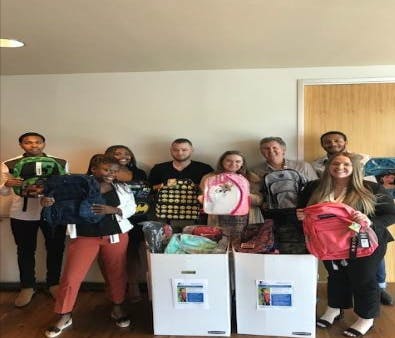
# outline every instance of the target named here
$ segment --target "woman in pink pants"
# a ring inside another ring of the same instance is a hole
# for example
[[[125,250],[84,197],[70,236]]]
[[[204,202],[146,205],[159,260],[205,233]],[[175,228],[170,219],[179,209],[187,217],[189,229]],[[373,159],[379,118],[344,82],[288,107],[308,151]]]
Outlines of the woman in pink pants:
[[[89,170],[99,183],[102,196],[106,204],[97,204],[92,207],[93,213],[105,215],[99,223],[73,224],[68,224],[68,232],[70,236],[65,267],[61,279],[58,294],[56,298],[55,311],[59,316],[53,325],[46,330],[45,335],[50,338],[60,335],[64,329],[72,325],[72,311],[74,307],[80,286],[94,261],[99,255],[102,269],[107,286],[108,295],[113,304],[111,315],[118,327],[126,327],[130,325],[130,321],[122,307],[125,297],[127,284],[126,261],[126,255],[128,243],[128,231],[133,228],[128,219],[135,211],[135,204],[133,194],[127,185],[113,183],[120,164],[116,160],[100,155],[91,159]],[[42,201],[43,206],[50,206],[55,202],[52,198],[44,197]]]

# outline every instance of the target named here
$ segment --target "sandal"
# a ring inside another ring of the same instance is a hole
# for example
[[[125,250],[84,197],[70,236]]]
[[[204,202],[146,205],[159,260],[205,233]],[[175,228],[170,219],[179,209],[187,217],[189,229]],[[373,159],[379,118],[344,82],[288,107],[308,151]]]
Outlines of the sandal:
[[[111,318],[115,320],[115,323],[118,327],[125,328],[130,326],[131,322],[130,318],[127,316],[116,317],[112,312],[111,317]]]
[[[69,318],[64,324],[60,326],[52,326],[48,328],[45,332],[45,336],[49,338],[57,337],[57,336],[61,334],[64,329],[72,325],[72,318]]]
[[[343,335],[347,337],[358,337],[363,336],[369,332],[373,327],[373,324],[365,333],[361,333],[361,332],[353,328],[349,328],[344,331],[343,330]]]
[[[340,313],[334,319],[332,323],[324,319],[319,318],[316,322],[317,327],[326,329],[331,327],[333,325],[334,321],[342,319],[344,316],[344,310],[342,309],[340,309]]]

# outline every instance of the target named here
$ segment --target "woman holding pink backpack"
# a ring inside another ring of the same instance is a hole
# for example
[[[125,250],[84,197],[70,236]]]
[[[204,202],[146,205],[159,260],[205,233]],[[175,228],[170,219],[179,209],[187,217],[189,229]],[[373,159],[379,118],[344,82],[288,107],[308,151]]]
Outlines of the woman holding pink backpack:
[[[248,169],[245,157],[240,151],[232,150],[224,152],[219,159],[216,171],[215,171],[204,176],[201,181],[200,186],[202,192],[207,191],[210,180],[215,176],[224,180],[223,184],[218,184],[213,192],[208,195],[212,198],[218,197],[217,209],[211,213],[209,211],[208,225],[217,225],[221,227],[225,234],[229,235],[231,240],[239,238],[242,229],[249,223],[259,223],[264,222],[259,207],[262,203],[262,196],[259,191],[260,185],[260,178]],[[247,195],[248,201],[244,212],[233,212],[236,208],[232,204],[232,200],[236,205],[241,200],[240,195]],[[228,184],[224,181],[229,180],[237,179],[238,174],[240,179],[232,187],[232,183]],[[241,193],[234,191],[234,195],[232,188],[236,188],[237,185],[240,189]],[[203,202],[203,196],[200,196],[200,201]],[[224,174],[229,174],[228,178],[224,177]]]
[[[378,316],[380,307],[379,291],[376,279],[377,267],[385,255],[387,242],[394,240],[386,228],[395,222],[395,205],[390,197],[380,185],[363,180],[362,168],[358,154],[343,152],[332,155],[328,160],[322,178],[316,181],[309,182],[300,195],[298,203],[299,208],[323,202],[333,202],[344,203],[356,210],[352,218],[355,223],[368,223],[377,234],[379,245],[372,255],[355,259],[325,260],[323,262],[328,272],[328,280],[327,291],[328,305],[326,311],[317,321],[317,326],[321,328],[329,328],[337,320],[342,318],[344,309],[353,308],[358,318],[351,327],[343,331],[343,335],[351,337],[363,336],[373,327],[374,318]],[[297,218],[302,221],[305,217],[303,209],[297,209]]]

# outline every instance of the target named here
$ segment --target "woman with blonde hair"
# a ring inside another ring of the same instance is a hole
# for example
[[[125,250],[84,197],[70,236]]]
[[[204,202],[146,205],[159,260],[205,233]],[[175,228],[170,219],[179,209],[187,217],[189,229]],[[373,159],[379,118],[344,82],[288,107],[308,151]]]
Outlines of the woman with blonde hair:
[[[298,204],[299,208],[322,202],[335,202],[347,204],[356,210],[353,216],[353,221],[357,223],[367,222],[377,234],[379,245],[375,252],[370,256],[353,259],[339,260],[327,260],[323,261],[328,273],[327,295],[328,303],[326,311],[317,321],[317,326],[321,328],[328,328],[338,319],[342,317],[344,309],[353,308],[358,318],[351,326],[342,333],[346,336],[354,337],[366,334],[373,326],[374,318],[378,316],[380,307],[379,291],[376,276],[377,267],[385,255],[387,243],[394,239],[386,228],[395,222],[395,206],[391,198],[379,184],[363,180],[362,166],[358,155],[344,152],[332,155],[328,160],[322,178],[316,181],[309,182],[300,195]],[[297,214],[299,221],[304,219],[303,209],[297,209]]]

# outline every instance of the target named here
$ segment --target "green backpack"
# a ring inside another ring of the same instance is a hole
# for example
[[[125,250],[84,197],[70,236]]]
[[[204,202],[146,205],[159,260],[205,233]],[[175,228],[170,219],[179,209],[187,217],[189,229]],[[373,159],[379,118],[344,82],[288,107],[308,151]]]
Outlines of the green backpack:
[[[43,184],[46,179],[47,178],[53,175],[62,175],[67,174],[65,170],[57,160],[51,157],[43,156],[34,156],[30,157],[23,157],[18,161],[10,172],[14,177],[23,179],[23,182],[22,186],[13,187],[15,194],[25,197],[37,197],[37,188],[43,188]]]

